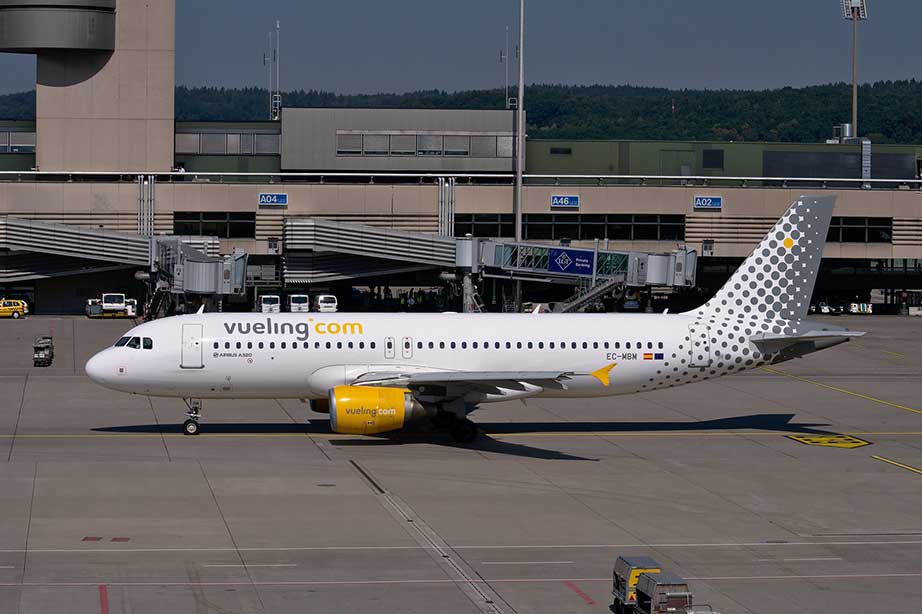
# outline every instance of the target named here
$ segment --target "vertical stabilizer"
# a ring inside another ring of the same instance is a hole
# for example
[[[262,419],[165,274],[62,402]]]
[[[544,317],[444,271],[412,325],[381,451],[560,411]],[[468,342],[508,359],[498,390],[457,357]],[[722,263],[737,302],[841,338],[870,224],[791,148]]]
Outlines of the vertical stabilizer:
[[[795,201],[721,289],[704,305],[688,313],[704,317],[715,317],[742,320],[796,320],[804,318],[807,314],[821,259],[835,202],[835,196],[814,197],[804,195]]]

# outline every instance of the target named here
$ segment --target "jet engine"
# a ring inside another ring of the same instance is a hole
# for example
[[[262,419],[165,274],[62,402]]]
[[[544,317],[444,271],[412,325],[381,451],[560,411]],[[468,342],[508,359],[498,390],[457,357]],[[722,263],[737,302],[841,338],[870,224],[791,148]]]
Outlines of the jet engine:
[[[331,429],[336,433],[357,434],[376,434],[400,429],[411,422],[435,415],[415,399],[411,391],[403,388],[345,385],[341,385],[331,389],[329,393],[329,409]]]

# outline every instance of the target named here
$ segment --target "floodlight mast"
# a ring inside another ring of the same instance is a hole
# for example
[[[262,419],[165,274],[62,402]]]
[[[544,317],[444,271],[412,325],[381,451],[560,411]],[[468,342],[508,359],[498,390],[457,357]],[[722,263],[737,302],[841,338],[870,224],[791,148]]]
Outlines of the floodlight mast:
[[[843,16],[844,18],[853,22],[853,43],[852,66],[852,134],[858,138],[858,91],[857,72],[858,50],[858,25],[860,20],[866,20],[868,16],[866,0],[842,0]]]

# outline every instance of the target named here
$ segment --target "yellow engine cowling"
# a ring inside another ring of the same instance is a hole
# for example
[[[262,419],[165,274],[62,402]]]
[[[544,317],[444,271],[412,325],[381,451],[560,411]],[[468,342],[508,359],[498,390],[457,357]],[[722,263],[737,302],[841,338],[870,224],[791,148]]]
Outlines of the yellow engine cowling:
[[[343,385],[332,388],[329,393],[329,408],[331,429],[336,433],[357,434],[376,434],[403,428],[405,424],[427,415],[427,411],[414,397],[410,390],[402,388]]]

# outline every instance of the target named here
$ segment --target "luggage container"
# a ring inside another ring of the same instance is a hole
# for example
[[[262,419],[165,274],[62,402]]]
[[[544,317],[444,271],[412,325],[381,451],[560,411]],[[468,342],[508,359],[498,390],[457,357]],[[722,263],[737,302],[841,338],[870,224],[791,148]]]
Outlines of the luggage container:
[[[662,572],[661,565],[651,558],[646,556],[619,556],[613,568],[613,580],[612,593],[614,598],[612,608],[615,614],[626,614],[633,611],[633,606],[637,603],[636,588],[639,577],[644,573]]]
[[[54,356],[54,349],[53,338],[50,336],[39,336],[34,339],[33,346],[33,365],[36,367],[46,367],[52,364]]]
[[[684,614],[693,607],[693,596],[690,592],[687,581],[683,578],[669,572],[650,572],[641,574],[636,587],[637,597],[635,612],[646,614],[658,614],[677,613]]]

